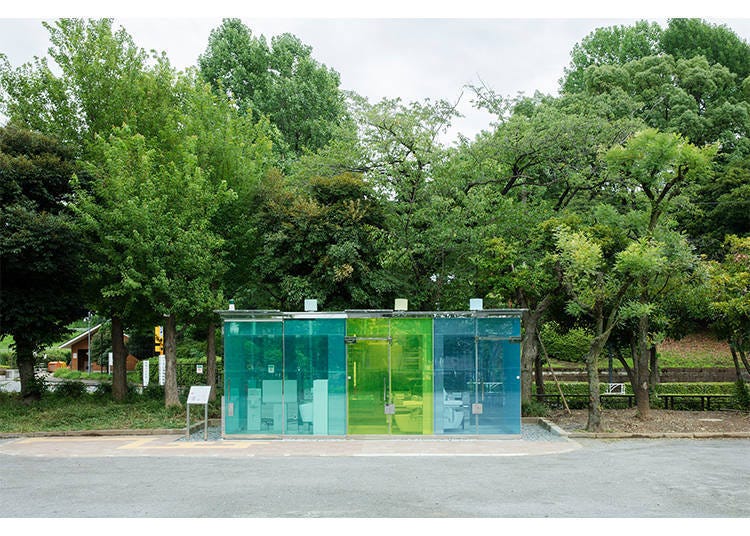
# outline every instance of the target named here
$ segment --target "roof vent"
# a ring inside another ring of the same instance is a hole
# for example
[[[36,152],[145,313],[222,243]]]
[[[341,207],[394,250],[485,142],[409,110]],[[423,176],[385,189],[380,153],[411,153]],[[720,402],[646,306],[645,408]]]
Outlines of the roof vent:
[[[483,310],[483,299],[479,298],[471,298],[470,301],[469,309],[472,311],[479,311]]]
[[[395,300],[394,310],[399,311],[407,311],[408,309],[408,299],[399,298]]]

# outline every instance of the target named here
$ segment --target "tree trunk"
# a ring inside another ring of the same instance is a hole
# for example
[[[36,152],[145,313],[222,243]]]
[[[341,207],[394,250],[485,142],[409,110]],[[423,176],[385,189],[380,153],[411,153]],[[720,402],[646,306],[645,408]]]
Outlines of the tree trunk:
[[[743,348],[740,345],[738,348],[739,355],[741,360],[745,367],[746,371],[750,374],[750,363],[749,363],[746,355]]]
[[[660,382],[660,373],[658,361],[658,357],[657,346],[653,343],[650,348],[650,367],[649,384],[650,392],[653,393],[654,389]]]
[[[586,368],[589,382],[589,395],[588,418],[586,430],[592,432],[600,432],[602,429],[602,423],[598,366],[598,357],[606,341],[602,342],[603,336],[601,335],[593,340],[586,356]]]
[[[545,394],[543,371],[542,355],[538,354],[535,360],[535,369],[536,391],[537,394]]]
[[[647,316],[642,316],[639,320],[638,327],[636,332],[635,351],[633,357],[634,360],[635,384],[631,383],[635,395],[637,410],[637,416],[641,419],[647,419],[650,417],[649,368],[649,363],[650,355],[648,343],[648,338],[649,320]]]
[[[124,342],[124,333],[122,319],[114,314],[111,321],[111,340],[113,355],[113,363],[112,394],[115,401],[124,401],[127,396],[127,374],[126,369],[127,353]]]
[[[522,308],[527,309],[522,313],[523,331],[521,358],[521,398],[522,402],[530,402],[532,398],[532,372],[536,364],[540,359],[538,346],[540,321],[543,314],[552,302],[552,295],[548,294],[533,309],[522,292],[519,292],[518,298]],[[537,377],[537,387],[540,387],[540,379]],[[543,392],[543,381],[541,387],[541,392]]]
[[[730,342],[730,349],[734,364],[737,378],[738,382],[742,380],[742,372],[735,345],[733,342]]]
[[[539,315],[534,311],[523,311],[523,318],[524,336],[522,340],[521,365],[521,399],[522,403],[530,402],[532,398],[532,371],[535,363],[539,356],[538,339],[538,325]]]
[[[19,375],[21,386],[21,395],[24,402],[27,403],[40,400],[41,396],[41,386],[36,379],[34,369],[36,359],[34,353],[36,346],[32,341],[20,335],[14,333],[15,348],[16,356],[16,363],[19,371]]]
[[[165,380],[165,406],[181,406],[178,392],[176,372],[176,322],[174,314],[170,314],[167,318],[164,331],[164,349],[166,361]]]
[[[207,383],[211,388],[209,399],[212,401],[216,399],[216,379],[217,375],[216,352],[216,342],[215,335],[216,327],[214,322],[210,321],[208,326],[207,339],[207,372],[206,370]]]

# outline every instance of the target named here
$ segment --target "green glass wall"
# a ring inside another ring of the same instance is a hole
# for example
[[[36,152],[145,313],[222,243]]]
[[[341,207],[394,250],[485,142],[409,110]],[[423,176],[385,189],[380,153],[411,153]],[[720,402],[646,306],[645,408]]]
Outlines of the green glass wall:
[[[348,346],[347,350],[348,404],[348,434],[431,434],[433,417],[432,380],[432,318],[350,318],[347,323]]]

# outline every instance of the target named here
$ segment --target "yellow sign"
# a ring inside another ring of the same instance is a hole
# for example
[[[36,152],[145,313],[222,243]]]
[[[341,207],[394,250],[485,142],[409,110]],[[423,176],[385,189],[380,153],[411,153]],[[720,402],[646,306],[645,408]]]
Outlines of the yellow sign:
[[[154,350],[158,355],[162,355],[164,353],[163,348],[163,326],[156,326],[154,329]]]

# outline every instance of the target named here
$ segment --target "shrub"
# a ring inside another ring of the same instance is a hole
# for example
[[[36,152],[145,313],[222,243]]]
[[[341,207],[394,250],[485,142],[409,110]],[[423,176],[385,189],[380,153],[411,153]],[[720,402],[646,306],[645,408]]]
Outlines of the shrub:
[[[156,384],[151,383],[146,387],[142,390],[142,396],[147,399],[154,400],[163,400],[165,395],[163,386]]]
[[[42,361],[45,365],[52,361],[60,361],[69,364],[71,360],[71,354],[70,350],[66,349],[53,348],[49,348],[43,351]]]
[[[535,400],[530,400],[532,401],[522,403],[522,417],[544,417],[548,416],[549,412],[549,408],[543,403]]]
[[[742,379],[738,379],[734,385],[734,394],[737,401],[737,404],[741,409],[746,410],[750,409],[750,393],[745,383]]]
[[[581,328],[573,328],[564,333],[560,333],[560,325],[553,321],[544,324],[541,330],[541,337],[549,356],[560,360],[572,362],[583,362],[590,345],[593,336],[588,330]]]
[[[75,399],[80,398],[87,394],[86,386],[83,382],[77,381],[68,381],[66,380],[57,385],[54,392],[56,396],[62,397],[73,398]]]
[[[14,353],[9,351],[0,352],[0,365],[10,367],[12,367],[14,363]]]
[[[96,387],[93,394],[100,397],[111,396],[112,392],[112,384],[108,382],[101,382]]]

